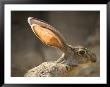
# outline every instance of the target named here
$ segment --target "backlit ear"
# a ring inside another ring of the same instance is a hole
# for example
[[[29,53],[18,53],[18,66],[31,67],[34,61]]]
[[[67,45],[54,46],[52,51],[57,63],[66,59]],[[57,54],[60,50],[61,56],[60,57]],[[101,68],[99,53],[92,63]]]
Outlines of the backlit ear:
[[[30,25],[33,27],[31,27],[36,36],[44,43],[47,45],[48,45],[60,48],[62,47],[62,41],[61,43],[60,38],[57,37],[54,33],[53,31],[52,33],[52,31],[48,29],[43,27],[36,24]]]
[[[29,19],[28,17],[28,22],[30,25],[34,33],[41,41],[47,45],[59,48],[61,48],[59,49],[63,48],[64,42],[63,40],[57,32],[53,29],[52,30],[52,26],[50,26],[50,25],[38,20],[34,19],[33,18],[29,20]]]

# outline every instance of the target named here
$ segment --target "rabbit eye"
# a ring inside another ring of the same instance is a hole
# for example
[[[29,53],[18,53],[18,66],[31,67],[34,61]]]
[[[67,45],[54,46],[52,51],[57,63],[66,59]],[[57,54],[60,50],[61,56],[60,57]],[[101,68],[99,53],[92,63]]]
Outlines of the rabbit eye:
[[[86,51],[82,50],[81,50],[77,53],[80,55],[85,55],[86,53]]]

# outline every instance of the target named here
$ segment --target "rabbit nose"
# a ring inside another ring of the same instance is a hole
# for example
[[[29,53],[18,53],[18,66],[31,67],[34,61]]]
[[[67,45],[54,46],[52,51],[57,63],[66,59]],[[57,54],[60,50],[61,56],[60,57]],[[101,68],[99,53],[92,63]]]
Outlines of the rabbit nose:
[[[96,62],[96,58],[92,58],[92,62]]]
[[[95,54],[93,54],[91,58],[92,63],[93,62],[96,62],[97,60],[97,58]]]
[[[30,26],[32,25],[32,21],[33,17],[28,17],[28,22]]]

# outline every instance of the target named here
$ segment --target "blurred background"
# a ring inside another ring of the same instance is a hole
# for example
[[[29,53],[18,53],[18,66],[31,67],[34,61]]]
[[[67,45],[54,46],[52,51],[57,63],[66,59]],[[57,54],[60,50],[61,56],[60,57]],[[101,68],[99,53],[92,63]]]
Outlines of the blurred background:
[[[47,46],[44,44],[37,38],[36,37],[32,31],[27,21],[28,17],[34,17],[45,21],[50,24],[58,30],[65,39],[67,43],[72,45],[75,46],[80,46],[78,45],[84,46],[90,49],[95,53],[96,53],[97,59],[97,63],[95,64],[88,65],[83,68],[80,69],[80,72],[77,73],[76,76],[100,76],[100,12],[98,11],[12,11],[11,14],[11,76],[14,77],[22,77],[28,70],[37,66],[43,62],[46,61],[53,61],[59,58],[62,54],[62,52],[58,49]]]

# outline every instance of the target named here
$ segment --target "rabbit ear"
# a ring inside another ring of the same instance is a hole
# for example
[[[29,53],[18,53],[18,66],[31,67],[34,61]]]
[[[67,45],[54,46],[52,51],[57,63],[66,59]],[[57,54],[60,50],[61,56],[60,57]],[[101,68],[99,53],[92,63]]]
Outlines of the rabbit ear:
[[[64,48],[65,43],[63,39],[57,31],[50,25],[40,20],[36,19],[32,17],[29,17],[28,19],[28,23],[29,23],[32,29],[35,34],[41,41],[47,45],[59,48],[61,49]]]

